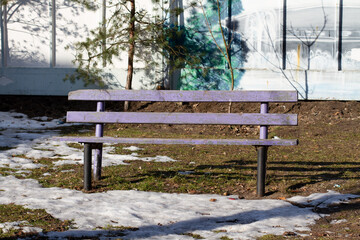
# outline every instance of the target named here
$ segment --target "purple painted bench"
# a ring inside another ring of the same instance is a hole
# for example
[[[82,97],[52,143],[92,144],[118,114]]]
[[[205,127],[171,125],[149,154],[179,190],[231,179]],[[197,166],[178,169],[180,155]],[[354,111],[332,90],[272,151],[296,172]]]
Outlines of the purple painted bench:
[[[265,178],[267,154],[267,148],[270,146],[290,146],[299,144],[297,139],[268,139],[268,126],[272,125],[279,126],[279,125],[286,126],[297,125],[297,114],[276,114],[268,113],[268,104],[271,102],[297,102],[297,91],[186,91],[164,90],[77,90],[69,93],[68,100],[91,101],[97,101],[97,110],[92,112],[69,111],[67,114],[67,122],[88,123],[92,123],[96,124],[96,132],[94,137],[62,137],[57,139],[64,141],[74,141],[84,144],[84,190],[91,190],[91,157],[92,149],[96,150],[94,165],[94,174],[95,180],[99,180],[101,175],[102,147],[103,143],[150,144],[200,144],[223,145],[251,145],[257,147],[258,155],[257,196],[263,196],[265,192]],[[125,138],[103,137],[103,123],[159,124],[211,124],[234,125],[260,125],[260,139],[175,139],[153,138]],[[185,113],[163,112],[104,112],[104,106],[106,101],[132,101],[175,102],[256,102],[260,103],[260,113]]]

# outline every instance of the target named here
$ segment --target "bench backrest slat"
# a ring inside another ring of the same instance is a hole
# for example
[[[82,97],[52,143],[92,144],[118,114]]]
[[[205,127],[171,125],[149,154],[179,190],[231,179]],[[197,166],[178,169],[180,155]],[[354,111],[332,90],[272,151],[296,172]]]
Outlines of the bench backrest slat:
[[[152,112],[67,112],[67,122],[94,123],[123,123],[146,124],[209,124],[242,125],[297,125],[297,114],[271,114],[249,113],[204,113],[174,113]]]
[[[172,102],[296,102],[298,98],[296,91],[188,91],[166,90],[77,90],[69,93],[68,100],[74,100],[107,101],[149,101]]]

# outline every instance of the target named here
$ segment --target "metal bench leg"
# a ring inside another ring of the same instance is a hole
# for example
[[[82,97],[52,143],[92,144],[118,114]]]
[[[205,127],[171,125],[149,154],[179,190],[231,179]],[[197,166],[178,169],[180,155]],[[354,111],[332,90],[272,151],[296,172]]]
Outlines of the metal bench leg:
[[[101,144],[96,148],[94,162],[94,166],[93,170],[94,178],[96,181],[100,180],[101,176],[102,160],[102,144]],[[103,137],[103,132],[104,124],[96,124],[95,136],[98,137]],[[97,112],[103,112],[105,109],[105,102],[97,102]]]
[[[102,143],[99,148],[95,150],[95,153],[94,168],[93,170],[94,178],[96,181],[100,180],[101,176],[102,160]]]
[[[84,143],[84,190],[89,191],[87,190],[91,190],[91,173],[92,151],[91,144],[89,143]]]
[[[266,170],[267,152],[267,146],[262,146],[257,148],[258,157],[257,170],[257,196],[261,197],[264,196],[265,192],[265,184]]]
[[[265,184],[266,168],[267,154],[267,150],[268,146],[260,146],[257,148],[258,154],[257,175],[257,196],[261,197],[264,196],[265,192]],[[268,137],[268,126],[264,125],[260,125],[260,139],[267,139]],[[265,102],[262,102],[260,108],[260,113],[265,114],[267,114],[269,109],[269,104]]]

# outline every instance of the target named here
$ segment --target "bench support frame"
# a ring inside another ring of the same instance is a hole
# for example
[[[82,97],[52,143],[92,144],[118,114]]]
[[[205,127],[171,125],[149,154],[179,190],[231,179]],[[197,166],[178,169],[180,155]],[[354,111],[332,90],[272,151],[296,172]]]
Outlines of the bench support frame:
[[[264,196],[265,192],[265,185],[266,171],[267,151],[268,147],[266,146],[258,146],[257,150],[258,154],[257,171],[257,196],[261,197]],[[268,137],[268,126],[260,126],[260,139],[267,139]],[[261,103],[260,109],[260,113],[264,114],[268,114],[269,104],[267,103]]]
[[[94,178],[96,181],[100,180],[101,176],[102,160],[102,145],[101,147],[96,149],[95,157],[94,161],[94,165],[93,170]],[[97,125],[96,123],[95,136],[98,137],[103,137],[103,130],[104,124],[102,123],[98,123]],[[97,112],[103,112],[105,109],[105,102],[97,102]]]
[[[92,178],[91,174],[92,156],[92,147],[90,143],[84,143],[84,190],[88,191],[91,190],[91,186]]]
[[[257,148],[258,159],[257,164],[257,196],[261,197],[264,196],[265,192],[265,185],[266,171],[267,153],[268,147],[266,146],[262,146]]]

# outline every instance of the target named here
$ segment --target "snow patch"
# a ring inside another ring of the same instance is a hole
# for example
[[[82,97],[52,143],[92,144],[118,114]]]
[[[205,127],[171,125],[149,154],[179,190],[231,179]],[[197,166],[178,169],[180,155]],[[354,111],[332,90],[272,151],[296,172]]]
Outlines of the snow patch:
[[[142,148],[140,148],[135,146],[129,146],[131,147],[126,147],[122,148],[125,150],[134,151],[140,151],[144,149]]]
[[[321,208],[325,208],[330,205],[333,205],[338,204],[347,200],[350,199],[358,198],[359,196],[358,195],[348,194],[341,194],[341,193],[330,190],[329,189],[327,193],[316,193],[312,194],[309,196],[295,196],[291,198],[288,199],[288,201],[304,205]]]
[[[205,194],[199,195],[161,193],[137,191],[112,191],[88,194],[75,190],[56,188],[43,188],[37,181],[30,179],[18,179],[13,176],[0,177],[0,204],[14,203],[34,209],[44,209],[54,217],[63,220],[73,219],[77,230],[57,234],[79,234],[85,236],[100,234],[106,234],[101,230],[93,230],[108,226],[126,226],[138,228],[138,231],[125,231],[126,235],[120,238],[125,239],[189,239],[181,233],[199,234],[206,239],[218,239],[224,236],[236,239],[253,239],[266,234],[282,234],[289,231],[294,232],[309,230],[308,226],[315,223],[320,216],[312,211],[312,208],[300,208],[286,201],[269,199],[256,200],[230,199],[226,196]],[[310,199],[314,203],[321,199],[324,206],[360,196],[332,193],[321,193],[307,197],[294,197],[289,199],[305,202]]]

